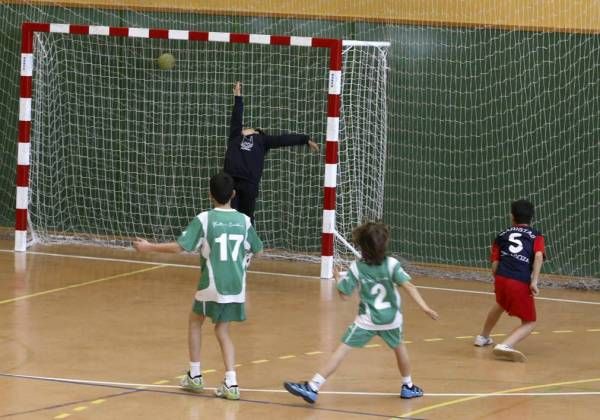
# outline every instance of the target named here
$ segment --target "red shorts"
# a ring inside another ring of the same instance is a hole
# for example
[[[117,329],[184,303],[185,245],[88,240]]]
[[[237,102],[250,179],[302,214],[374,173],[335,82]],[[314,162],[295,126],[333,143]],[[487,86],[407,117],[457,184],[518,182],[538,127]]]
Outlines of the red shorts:
[[[495,275],[495,288],[496,302],[511,316],[515,316],[526,322],[531,322],[536,321],[536,312],[534,298],[530,290],[529,285],[523,282],[506,277]]]

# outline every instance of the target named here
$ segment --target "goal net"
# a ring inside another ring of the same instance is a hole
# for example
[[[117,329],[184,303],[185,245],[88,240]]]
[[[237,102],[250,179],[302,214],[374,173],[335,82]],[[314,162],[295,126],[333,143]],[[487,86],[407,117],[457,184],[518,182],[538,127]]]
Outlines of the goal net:
[[[544,2],[544,13],[539,13],[539,1],[481,2],[454,0],[428,6],[423,2],[406,2],[406,7],[394,7],[398,1],[196,1],[158,2],[102,0],[86,1],[25,0],[0,2],[0,88],[5,94],[0,102],[4,141],[0,141],[0,239],[12,238],[15,215],[15,176],[21,25],[23,21],[172,28],[393,42],[387,58],[390,69],[385,89],[379,48],[359,47],[344,50],[340,148],[356,143],[345,142],[351,132],[362,132],[351,141],[364,142],[349,150],[340,150],[337,178],[336,226],[348,240],[351,224],[359,222],[365,210],[377,215],[378,198],[366,198],[373,178],[358,165],[385,171],[384,220],[391,229],[389,252],[407,262],[409,273],[421,264],[457,265],[470,273],[470,267],[488,268],[490,242],[508,223],[510,201],[527,197],[536,205],[535,226],[545,233],[548,259],[543,264],[543,273],[600,278],[600,183],[600,107],[598,2],[559,0]],[[173,159],[177,148],[195,147],[191,159],[199,160],[207,143],[220,151],[193,168],[221,168],[232,84],[237,77],[244,81],[247,121],[277,133],[292,130],[305,131],[321,140],[322,154],[312,156],[303,148],[279,149],[269,155],[257,211],[257,228],[269,246],[278,251],[319,257],[325,135],[310,124],[326,129],[327,50],[289,47],[98,37],[93,41],[78,36],[46,35],[45,60],[57,60],[56,83],[47,77],[46,98],[61,114],[33,112],[34,126],[43,118],[54,129],[55,143],[68,132],[86,134],[85,152],[118,167],[117,189],[103,178],[109,167],[93,168],[87,155],[62,175],[75,179],[85,166],[89,182],[73,188],[55,178],[52,193],[61,190],[61,204],[45,192],[47,219],[37,210],[36,229],[68,237],[91,230],[94,238],[115,240],[141,231],[147,238],[165,238],[192,213],[207,207],[205,184],[198,178],[169,180],[167,186],[159,187],[165,174],[109,156],[119,147],[128,150],[119,159],[141,159],[151,167],[152,153],[164,160]],[[385,136],[384,90],[387,96],[387,149],[385,159],[369,164],[374,155],[359,156],[359,148],[378,147]],[[170,51],[177,57],[174,72],[159,72],[154,62],[160,53]],[[189,195],[168,209],[181,215],[165,214],[160,202],[172,202],[173,184]],[[78,154],[71,152],[47,164],[72,164]],[[191,77],[194,84],[182,94],[175,89],[184,77]],[[97,190],[83,198],[96,183],[113,192],[103,199]],[[143,153],[126,146],[127,142],[147,143]],[[179,49],[198,55],[198,61],[186,62]],[[76,67],[59,62],[66,59],[93,63]],[[202,63],[214,62],[201,73],[191,71]],[[160,143],[158,137],[172,135],[176,143]],[[131,185],[144,181],[151,190],[145,191]],[[54,95],[67,84],[72,93]],[[355,196],[343,194],[349,187],[359,191]],[[81,138],[69,133],[74,148]],[[131,116],[148,119],[133,124]],[[199,97],[189,108],[183,102]],[[169,144],[168,154],[157,150]],[[368,83],[352,83],[364,76]],[[143,93],[131,90],[143,84]],[[174,166],[183,173],[183,162]],[[487,271],[479,276],[488,282]]]
[[[31,105],[31,138],[28,209],[28,243],[91,243],[109,246],[127,246],[135,236],[157,241],[172,241],[195,215],[211,206],[208,197],[208,178],[222,169],[233,99],[232,88],[235,81],[242,80],[245,106],[244,125],[259,127],[272,134],[291,132],[312,134],[322,148],[318,155],[303,147],[275,149],[268,154],[255,216],[257,230],[272,255],[318,259],[321,255],[325,159],[328,130],[329,49],[265,44],[263,35],[254,43],[225,43],[227,35],[215,33],[212,40],[201,42],[177,39],[152,39],[130,29],[129,36],[84,35],[50,32],[35,32],[33,42],[33,91]],[[343,45],[336,198],[336,229],[345,237],[361,220],[382,218],[386,135],[386,47],[378,44],[350,42]],[[156,58],[167,51],[176,58],[174,69],[165,70],[158,67]],[[350,256],[346,248],[337,246],[337,258]]]

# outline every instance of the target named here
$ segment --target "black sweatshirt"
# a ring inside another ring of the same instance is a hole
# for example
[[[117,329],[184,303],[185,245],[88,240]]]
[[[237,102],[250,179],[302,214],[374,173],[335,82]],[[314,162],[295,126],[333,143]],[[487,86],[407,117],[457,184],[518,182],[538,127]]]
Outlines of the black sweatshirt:
[[[243,101],[241,96],[235,96],[235,101],[231,118],[229,135],[227,148],[225,156],[224,171],[233,177],[243,179],[257,185],[259,184],[264,168],[264,159],[269,150],[273,148],[301,145],[306,145],[310,137],[306,135],[296,134],[290,134],[274,136],[256,134],[246,137],[242,136],[243,118]]]

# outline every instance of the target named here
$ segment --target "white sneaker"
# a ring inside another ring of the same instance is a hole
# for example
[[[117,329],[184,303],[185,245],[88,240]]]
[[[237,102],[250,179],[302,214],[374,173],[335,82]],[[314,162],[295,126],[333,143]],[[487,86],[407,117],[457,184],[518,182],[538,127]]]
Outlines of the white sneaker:
[[[186,390],[194,392],[202,392],[204,383],[202,375],[197,376],[193,378],[190,375],[189,370],[182,379],[180,383],[180,387]]]
[[[218,397],[223,398],[230,400],[239,400],[240,398],[239,388],[238,385],[233,385],[229,388],[224,381],[215,391],[215,395]]]
[[[478,347],[483,347],[488,346],[494,344],[493,340],[489,337],[485,337],[480,335],[477,335],[474,341],[474,345]]]
[[[493,354],[498,358],[505,360],[513,361],[518,362],[525,362],[526,358],[524,354],[517,350],[507,345],[503,344],[497,344],[493,350]]]

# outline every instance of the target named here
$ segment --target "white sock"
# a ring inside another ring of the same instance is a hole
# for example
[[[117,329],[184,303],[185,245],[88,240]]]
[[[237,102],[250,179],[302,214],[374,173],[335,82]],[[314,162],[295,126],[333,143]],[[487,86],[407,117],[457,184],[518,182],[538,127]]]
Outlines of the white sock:
[[[412,388],[413,384],[411,376],[409,375],[410,376],[403,377],[402,382],[403,380],[403,385],[404,383],[407,387]]]
[[[227,387],[236,386],[237,386],[237,382],[236,373],[235,371],[226,371],[225,374],[225,383]]]
[[[190,377],[195,378],[193,377],[200,376],[201,376],[201,371],[200,362],[191,362],[189,363],[190,367],[189,372]]]
[[[313,377],[308,383],[310,387],[311,387],[313,391],[318,392],[320,388],[326,381],[327,380],[318,373],[316,373]]]

